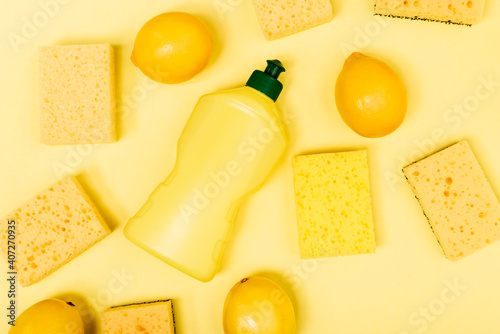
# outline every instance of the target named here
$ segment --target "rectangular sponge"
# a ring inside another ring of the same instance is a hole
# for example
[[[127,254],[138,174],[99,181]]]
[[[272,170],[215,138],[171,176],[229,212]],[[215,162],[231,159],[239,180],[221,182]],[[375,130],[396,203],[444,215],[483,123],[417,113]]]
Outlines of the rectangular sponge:
[[[467,142],[463,141],[410,165],[403,170],[405,175],[422,207],[425,214],[447,258],[453,261],[475,252],[500,238],[500,204]]]
[[[478,22],[483,15],[485,0],[404,0],[375,0],[375,13],[380,15],[391,16],[413,19],[418,19],[460,24],[471,25]]]
[[[318,154],[297,156],[293,158],[293,168],[300,251],[302,259],[348,255],[375,253],[376,247],[371,202],[367,155],[366,150],[340,153]]]
[[[7,233],[9,221],[15,221],[16,231],[16,264],[19,281],[22,286],[29,286],[41,280],[89,248],[110,233],[110,230],[76,178],[68,176],[52,187],[43,192],[2,220],[0,224],[2,254],[7,258]]]
[[[152,334],[175,334],[175,324],[172,303],[171,299],[165,301],[161,301],[133,304],[116,307],[111,308],[102,313],[101,317],[102,331],[103,334],[141,334],[147,333]]]
[[[265,34],[265,37],[269,40],[274,40],[302,31],[329,21],[333,18],[332,6],[330,0],[275,0],[271,1],[265,0],[253,0],[254,5],[260,25]]]
[[[41,127],[41,142],[51,145],[112,143],[116,141],[115,120],[115,81],[113,48],[107,44],[94,44],[90,45],[48,46],[39,48]]]

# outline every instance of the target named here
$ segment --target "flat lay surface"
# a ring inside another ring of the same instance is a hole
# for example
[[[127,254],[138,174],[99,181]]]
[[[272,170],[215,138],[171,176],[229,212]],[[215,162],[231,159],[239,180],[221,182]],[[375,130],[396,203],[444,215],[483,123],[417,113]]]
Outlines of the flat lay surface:
[[[16,287],[16,305],[18,313],[45,298],[65,298],[84,306],[85,333],[100,333],[100,313],[114,305],[172,299],[178,334],[223,333],[222,315],[225,298],[235,283],[245,276],[258,275],[273,279],[288,293],[295,310],[298,334],[334,333],[357,334],[469,333],[491,334],[500,332],[500,243],[493,243],[455,262],[447,260],[402,171],[403,167],[462,140],[467,140],[497,197],[500,192],[500,47],[500,3],[487,0],[483,17],[472,27],[374,16],[374,0],[332,0],[333,21],[278,40],[267,41],[251,0],[173,0],[167,1],[29,0],[20,2],[4,1],[0,4],[0,48],[2,52],[0,91],[0,217],[6,216],[67,175],[75,175],[112,230],[111,234],[40,282],[28,287]],[[173,167],[180,135],[200,95],[242,86],[255,69],[265,69],[267,59],[281,59],[287,71],[279,77],[285,88],[277,102],[288,129],[289,145],[284,157],[262,187],[242,205],[217,276],[208,283],[199,282],[145,252],[124,237],[123,229]],[[367,150],[371,202],[376,246],[375,254],[301,260],[291,157],[299,155]],[[39,47],[74,44],[103,44],[110,43],[115,53],[117,143],[62,146],[49,146],[41,143],[39,84]],[[335,83],[345,61],[353,51],[379,59],[396,71],[407,90],[408,108],[405,120],[396,131],[383,138],[363,138],[344,124],[335,104]],[[146,77],[130,60],[135,38],[142,26],[154,16],[168,11],[186,11],[204,20],[214,39],[212,59],[204,70],[189,81],[174,85],[160,84]],[[8,332],[8,264],[2,260],[0,266],[0,333]]]

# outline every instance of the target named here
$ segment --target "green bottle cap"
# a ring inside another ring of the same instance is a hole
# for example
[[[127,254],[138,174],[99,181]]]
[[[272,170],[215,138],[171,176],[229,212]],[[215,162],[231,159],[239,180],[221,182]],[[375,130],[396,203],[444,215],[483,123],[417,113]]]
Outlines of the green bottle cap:
[[[274,101],[276,101],[280,94],[283,88],[283,86],[281,82],[277,80],[280,74],[286,71],[282,63],[278,60],[267,60],[268,66],[264,72],[259,70],[254,71],[246,84],[246,85],[255,89],[266,95]]]

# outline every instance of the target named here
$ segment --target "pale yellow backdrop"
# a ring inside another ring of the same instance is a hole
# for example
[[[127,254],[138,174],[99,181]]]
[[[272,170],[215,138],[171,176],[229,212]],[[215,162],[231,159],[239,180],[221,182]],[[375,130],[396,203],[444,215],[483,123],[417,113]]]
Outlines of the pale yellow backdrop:
[[[495,334],[500,332],[500,242],[454,264],[446,260],[409,186],[402,180],[401,167],[457,140],[468,139],[498,195],[500,188],[500,2],[487,0],[485,16],[477,26],[469,27],[374,17],[372,0],[333,0],[334,21],[273,43],[264,40],[250,0],[106,0],[53,0],[58,6],[45,6],[50,0],[1,1],[0,6],[0,102],[0,217],[5,215],[58,180],[65,173],[76,173],[115,231],[110,236],[38,284],[17,290],[19,311],[44,298],[73,295],[72,300],[84,299],[98,312],[117,304],[173,298],[179,334],[222,333],[221,313],[226,294],[235,282],[248,275],[264,274],[279,281],[292,296],[297,314],[299,334],[392,334],[415,333]],[[197,99],[202,94],[243,84],[254,69],[264,67],[268,58],[281,58],[289,71],[281,78],[286,88],[279,102],[288,123],[291,143],[285,159],[273,173],[264,187],[243,205],[220,272],[211,283],[201,283],[177,271],[126,241],[121,229],[173,167],[176,142]],[[377,242],[377,254],[303,262],[299,259],[290,157],[299,153],[340,151],[368,148]],[[39,115],[37,97],[37,46],[44,45],[108,42],[116,47],[120,140],[116,144],[87,147],[45,146],[39,142]],[[383,139],[365,139],[350,131],[337,113],[333,94],[336,78],[347,55],[355,49],[384,60],[399,72],[409,92],[408,118],[397,132]],[[154,84],[128,61],[136,33],[149,18],[166,11],[188,11],[204,18],[217,40],[214,59],[204,72],[188,83],[171,86]],[[0,333],[7,333],[7,285],[4,273],[0,275]],[[92,322],[99,318],[86,314],[88,333],[94,333]],[[14,35],[24,36],[21,44],[10,43]],[[38,24],[37,30],[25,28],[30,22]],[[0,272],[8,271],[3,261]]]

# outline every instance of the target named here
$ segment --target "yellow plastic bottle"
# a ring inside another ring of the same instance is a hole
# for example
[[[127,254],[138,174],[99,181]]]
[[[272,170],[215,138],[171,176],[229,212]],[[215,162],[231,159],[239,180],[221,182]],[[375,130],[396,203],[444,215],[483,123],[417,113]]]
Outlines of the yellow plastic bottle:
[[[144,205],[125,227],[124,234],[129,240],[158,258],[187,274],[201,281],[208,282],[214,277],[219,268],[225,246],[230,235],[240,204],[251,194],[260,188],[285,151],[288,141],[283,121],[275,103],[283,87],[277,79],[285,69],[278,60],[269,61],[265,72],[255,70],[245,87],[205,95],[200,98],[179,140],[176,164],[168,178],[156,188]]]

